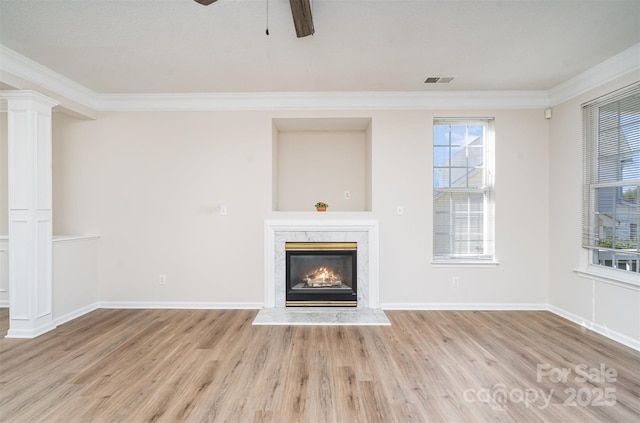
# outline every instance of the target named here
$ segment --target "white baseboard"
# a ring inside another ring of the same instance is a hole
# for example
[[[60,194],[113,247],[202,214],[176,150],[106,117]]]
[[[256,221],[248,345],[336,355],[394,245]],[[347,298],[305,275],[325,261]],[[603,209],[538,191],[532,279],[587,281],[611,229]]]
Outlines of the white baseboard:
[[[548,311],[595,332],[617,342],[635,350],[640,351],[640,340],[635,339],[628,336],[612,330],[603,325],[594,322],[554,306],[548,304],[530,303],[382,303],[380,307],[384,310],[440,310],[453,311],[458,310],[462,311],[479,310],[487,311],[510,310],[533,310]]]
[[[264,306],[262,302],[209,302],[205,303],[193,302],[100,302],[98,304],[99,308],[114,309],[260,309]]]
[[[36,328],[26,329],[21,329],[9,328],[5,337],[7,338],[32,339],[51,331],[56,328],[56,324],[53,322],[48,322],[43,325]]]
[[[72,312],[56,318],[54,319],[54,323],[58,326],[96,310],[99,308],[98,303],[96,303],[86,306]]]
[[[528,303],[382,303],[380,307],[384,310],[447,310],[451,311],[458,310],[462,311],[471,310],[494,311],[505,310],[548,310],[548,304]]]
[[[9,308],[9,300],[0,300],[0,308]]]
[[[640,351],[640,340],[635,339],[628,336],[612,330],[603,325],[594,322],[554,306],[549,305],[547,310],[557,315],[595,332],[608,338],[624,345],[637,351]]]

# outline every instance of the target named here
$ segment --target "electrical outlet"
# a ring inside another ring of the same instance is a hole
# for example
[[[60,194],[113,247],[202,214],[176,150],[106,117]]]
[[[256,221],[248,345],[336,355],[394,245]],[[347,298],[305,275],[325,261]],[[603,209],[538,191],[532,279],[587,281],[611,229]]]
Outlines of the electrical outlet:
[[[347,200],[351,199],[350,198],[350,191],[345,191],[344,194],[344,198]]]
[[[453,278],[452,276],[451,285],[453,287],[459,287],[459,277],[455,276]]]
[[[166,283],[166,275],[162,274],[160,274],[159,277],[159,284],[161,285],[165,285]]]

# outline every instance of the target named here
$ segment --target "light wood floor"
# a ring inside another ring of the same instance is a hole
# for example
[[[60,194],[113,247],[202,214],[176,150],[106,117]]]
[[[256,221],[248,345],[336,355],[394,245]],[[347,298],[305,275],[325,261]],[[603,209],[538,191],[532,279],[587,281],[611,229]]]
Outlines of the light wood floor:
[[[640,421],[640,354],[547,312],[474,312],[400,311],[388,312],[392,327],[317,327],[251,326],[256,310],[113,310],[99,309],[34,340],[0,339],[0,422],[203,422],[207,421],[264,422],[478,422],[491,421],[538,422],[625,422]],[[565,368],[571,371],[565,381],[551,378],[549,374],[558,376]],[[587,382],[580,375],[588,369],[598,369]],[[538,382],[538,366],[544,369]]]

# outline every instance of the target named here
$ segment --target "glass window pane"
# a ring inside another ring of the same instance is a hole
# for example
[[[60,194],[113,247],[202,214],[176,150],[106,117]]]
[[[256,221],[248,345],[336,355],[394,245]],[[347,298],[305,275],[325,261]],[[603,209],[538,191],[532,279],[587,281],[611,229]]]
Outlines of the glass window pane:
[[[480,255],[484,254],[485,223],[483,206],[485,197],[481,194],[457,193],[441,193],[437,198],[434,204],[434,236],[435,254],[440,255],[445,254],[457,256]]]
[[[449,136],[450,132],[449,125],[434,125],[434,145],[447,145],[451,142]]]
[[[602,183],[609,182],[613,182],[617,181],[621,179],[622,171],[622,163],[617,155],[603,159],[599,160],[598,167],[598,182]]]
[[[464,188],[468,186],[467,180],[468,170],[467,168],[451,168],[450,171],[451,177],[450,186],[458,188]]]
[[[484,160],[484,150],[483,146],[475,145],[470,145],[468,148],[468,165],[472,167],[482,167]]]
[[[487,234],[485,208],[488,203],[485,197],[485,186],[486,124],[471,124],[462,120],[460,124],[452,123],[434,124],[434,168],[433,172],[434,186],[434,213],[433,217],[434,233],[434,255],[442,257],[479,257],[486,254]],[[476,188],[479,192],[467,192]]]
[[[434,146],[434,166],[443,166],[448,165],[449,159],[449,145],[445,146]]]
[[[596,208],[596,227],[598,243],[598,247],[618,249],[629,249],[638,250],[638,238],[637,229],[640,222],[640,208],[638,200],[639,186],[624,186],[622,187],[614,187],[598,188],[595,190]]]
[[[586,155],[584,163],[585,184],[584,223],[583,241],[586,248],[593,248],[592,263],[598,265],[639,273],[640,252],[638,238],[638,229],[640,225],[640,202],[638,197],[640,174],[640,84],[635,84],[628,88],[612,94],[609,98],[594,101],[584,107],[584,144]],[[595,184],[607,184],[607,187],[599,187]]]

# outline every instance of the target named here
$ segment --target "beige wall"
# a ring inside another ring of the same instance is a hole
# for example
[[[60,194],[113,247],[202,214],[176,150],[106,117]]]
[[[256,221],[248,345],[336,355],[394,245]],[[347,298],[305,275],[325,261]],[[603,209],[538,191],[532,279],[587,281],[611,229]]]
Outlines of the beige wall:
[[[57,114],[54,119],[54,232],[58,234],[100,233],[100,301],[161,302],[263,302],[263,219],[315,217],[314,212],[272,212],[272,119],[286,117],[344,117],[371,118],[372,212],[329,212],[327,218],[374,218],[380,221],[380,270],[381,302],[389,307],[451,303],[547,304],[548,298],[548,125],[541,110],[422,111],[278,112],[138,112],[106,113],[94,121],[81,121]],[[492,268],[434,268],[431,264],[432,118],[453,116],[496,117],[496,173],[497,255],[500,265]],[[221,203],[228,205],[228,216],[218,215]],[[158,285],[158,274],[167,274],[167,285]],[[460,288],[451,287],[451,277],[460,277]],[[404,216],[395,214],[398,205],[404,206]]]
[[[322,201],[329,203],[329,211],[365,211],[365,171],[366,167],[365,131],[290,131],[279,133],[277,156],[274,165],[278,167],[278,203],[274,210],[285,211],[313,211],[315,202]],[[344,191],[349,191],[350,199],[345,199]]]
[[[572,271],[586,264],[586,256],[580,247],[582,167],[581,111],[580,104],[640,79],[637,71],[554,107],[552,120],[544,120],[542,110],[444,110],[317,112],[305,111],[106,113],[94,121],[78,120],[56,112],[53,119],[54,177],[54,234],[101,233],[97,299],[104,302],[262,303],[263,297],[263,219],[283,218],[309,218],[314,212],[273,212],[274,168],[278,144],[274,144],[273,118],[355,117],[372,119],[366,135],[366,173],[365,190],[371,185],[370,212],[328,212],[327,218],[374,218],[380,221],[380,268],[381,304],[388,307],[441,306],[464,304],[550,304],[572,316],[640,342],[640,292],[584,278]],[[433,117],[496,117],[496,254],[500,264],[492,268],[444,268],[431,265],[432,131]],[[7,234],[7,146],[6,113],[0,113],[0,235]],[[167,286],[158,285],[158,274],[167,275]],[[227,204],[229,215],[220,217],[219,206]],[[460,288],[451,287],[451,277],[460,277]],[[395,214],[398,205],[404,206],[404,216]]]
[[[572,270],[584,268],[588,261],[586,251],[581,248],[582,184],[582,113],[581,104],[640,80],[640,72],[636,71],[614,81],[610,82],[559,105],[553,108],[553,117],[550,122],[550,205],[549,214],[551,237],[549,246],[550,280],[550,304],[561,309],[590,324],[595,324],[603,331],[613,331],[640,342],[640,291],[583,278]]]
[[[263,299],[263,219],[283,218],[309,218],[314,212],[274,212],[274,166],[278,144],[273,145],[273,118],[355,117],[372,119],[366,135],[365,189],[371,184],[372,197],[364,201],[371,212],[328,212],[327,218],[374,218],[380,221],[380,268],[381,304],[388,307],[439,306],[466,304],[549,304],[572,316],[640,342],[640,292],[580,277],[573,270],[585,266],[586,256],[580,247],[581,235],[582,140],[580,104],[640,79],[637,71],[554,107],[552,120],[544,120],[542,110],[444,110],[319,112],[306,111],[106,113],[94,121],[78,120],[56,112],[53,119],[54,189],[54,234],[101,233],[96,297],[103,302],[261,303]],[[432,121],[434,117],[495,117],[496,141],[496,254],[500,264],[492,268],[444,268],[431,265],[432,161]],[[6,113],[0,113],[0,235],[7,235],[7,140]],[[219,206],[228,205],[228,216],[219,216]],[[167,275],[167,285],[158,285],[158,274]],[[451,287],[451,277],[460,277],[460,288]],[[398,205],[404,206],[404,216],[395,214]]]
[[[105,301],[174,301],[207,302],[260,301],[262,297],[262,244],[263,216],[270,210],[271,122],[267,117],[249,113],[108,113],[95,121],[80,121],[57,115],[54,124],[56,198],[54,217],[54,232],[60,234],[101,233],[100,278],[100,300]],[[166,274],[168,285],[158,285],[158,274]],[[225,202],[228,207],[228,216],[221,216],[218,209]]]
[[[53,316],[60,325],[60,321],[65,322],[95,308],[98,303],[98,274],[99,238],[70,239],[66,238],[54,238],[53,245]]]
[[[540,246],[548,245],[547,216],[547,176],[548,150],[547,125],[540,110],[457,110],[453,111],[419,111],[386,113],[384,122],[373,120],[373,162],[374,210],[379,211],[381,239],[381,303],[547,303],[547,255]],[[432,245],[432,122],[435,117],[496,117],[496,255],[500,265],[493,268],[436,268],[431,265]],[[460,277],[460,288],[451,287],[452,276]],[[404,215],[398,217],[395,213],[397,204],[404,206]],[[533,221],[538,224],[530,225],[524,223]]]

